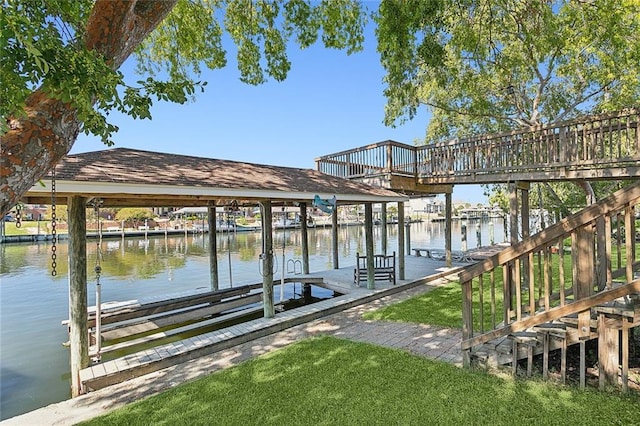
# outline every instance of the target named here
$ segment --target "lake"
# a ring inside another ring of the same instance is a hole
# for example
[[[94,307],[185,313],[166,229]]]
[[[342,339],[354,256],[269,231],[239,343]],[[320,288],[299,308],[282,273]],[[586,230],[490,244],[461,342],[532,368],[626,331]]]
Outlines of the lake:
[[[51,276],[51,244],[47,242],[28,244],[0,244],[0,421],[70,397],[69,352],[62,344],[68,340],[68,334],[61,321],[68,318],[67,242],[62,240],[57,247],[57,276]],[[121,301],[160,295],[188,292],[209,287],[208,236],[200,233],[165,237],[105,239],[101,242],[89,240],[87,244],[87,257],[89,306],[95,304],[95,274],[96,254],[100,251],[102,302]],[[221,288],[262,282],[259,257],[262,241],[260,232],[217,233],[219,279]],[[308,230],[310,272],[332,269],[331,228],[313,228]],[[339,259],[341,267],[354,265],[356,252],[365,253],[364,226],[341,226],[339,230]],[[299,230],[275,231],[274,240],[276,279],[282,270],[283,249],[285,259],[301,259],[301,235]],[[411,223],[411,247],[444,248],[444,223]],[[489,223],[494,228],[495,242],[505,241],[502,220],[481,223],[482,245],[489,244]],[[397,251],[397,225],[388,225],[388,252]],[[453,250],[461,250],[460,222],[453,222]],[[468,222],[468,248],[476,247],[476,222]],[[332,291],[313,287],[313,297],[331,297]],[[381,252],[380,229],[378,225],[374,230],[376,253]],[[292,283],[284,288],[285,299],[293,294]],[[281,295],[277,281],[274,293],[277,301]]]

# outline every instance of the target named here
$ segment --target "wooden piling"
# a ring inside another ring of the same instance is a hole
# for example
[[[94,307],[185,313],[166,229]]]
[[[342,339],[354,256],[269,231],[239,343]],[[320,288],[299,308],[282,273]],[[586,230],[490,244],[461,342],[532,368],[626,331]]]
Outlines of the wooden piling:
[[[214,291],[219,289],[219,279],[217,257],[217,233],[216,226],[217,222],[216,211],[216,206],[208,206],[208,225],[209,259],[211,290]]]
[[[333,266],[334,269],[339,269],[338,241],[338,214],[337,205],[336,205],[332,214],[332,244]]]
[[[263,212],[262,220],[263,242],[262,267],[263,285],[263,296],[264,318],[271,318],[275,316],[275,310],[273,298],[273,245],[272,222],[272,205],[270,200],[262,200]]]
[[[300,203],[300,212],[301,234],[302,256],[302,269],[303,274],[309,274],[309,258],[308,235],[308,229],[307,222],[308,218],[307,211],[307,203]]]
[[[70,355],[71,383],[71,392],[73,398],[82,393],[79,372],[89,366],[89,350],[87,316],[88,303],[87,298],[87,268],[86,245],[86,198],[79,196],[70,196],[68,200],[68,230],[69,240],[68,244],[69,270],[69,299],[70,307],[69,311]]]
[[[375,289],[374,253],[373,232],[373,222],[372,203],[365,203],[365,240],[366,252],[367,274],[367,289]]]
[[[382,202],[381,207],[381,216],[380,220],[381,226],[381,238],[382,254],[387,254],[388,243],[387,234],[387,204]]]

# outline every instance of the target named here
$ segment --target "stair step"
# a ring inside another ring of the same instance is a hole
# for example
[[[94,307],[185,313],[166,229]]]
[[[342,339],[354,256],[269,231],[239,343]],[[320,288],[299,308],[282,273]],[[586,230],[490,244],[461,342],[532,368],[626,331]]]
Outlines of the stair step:
[[[629,318],[633,321],[640,319],[640,305],[636,303],[621,303],[612,303],[608,304],[598,305],[594,307],[594,311],[599,314],[599,313],[621,317]]]
[[[541,324],[533,327],[533,330],[543,333],[548,333],[555,336],[560,337],[565,337],[567,333],[567,324],[563,323],[544,323],[546,324]]]
[[[568,316],[560,318],[560,321],[573,328],[577,328],[578,326],[578,320],[577,316]],[[597,328],[597,320],[595,319],[591,319],[590,324],[590,328],[594,330],[598,329]]]
[[[534,332],[524,331],[520,331],[522,332],[515,332],[510,334],[509,337],[510,339],[514,340],[519,343],[537,343],[538,341],[538,334]]]

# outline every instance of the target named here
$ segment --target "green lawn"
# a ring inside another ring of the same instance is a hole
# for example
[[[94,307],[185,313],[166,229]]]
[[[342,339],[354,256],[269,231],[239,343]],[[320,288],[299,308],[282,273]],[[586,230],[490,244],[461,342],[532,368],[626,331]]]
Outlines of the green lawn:
[[[5,235],[23,235],[36,234],[38,225],[37,221],[22,221],[20,229],[16,226],[16,222],[5,222]],[[41,220],[40,225],[41,226],[40,230],[42,234],[46,234],[47,232],[46,226],[47,222]]]
[[[444,326],[447,327],[458,328],[462,328],[461,310],[462,296],[461,287],[458,282],[452,282],[423,294],[389,306],[364,314],[363,318],[369,320],[382,320],[419,323]]]
[[[183,385],[84,423],[88,425],[400,425],[443,425],[586,424],[593,425],[638,424],[639,395],[622,396],[593,391],[582,391],[535,381],[518,381],[481,372],[464,370],[448,364],[417,357],[401,351],[328,337],[321,337],[300,342],[237,366]]]

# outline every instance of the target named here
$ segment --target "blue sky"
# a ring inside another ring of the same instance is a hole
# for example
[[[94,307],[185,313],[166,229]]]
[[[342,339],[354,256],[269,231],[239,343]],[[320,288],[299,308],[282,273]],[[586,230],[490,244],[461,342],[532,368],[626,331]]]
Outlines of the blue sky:
[[[240,82],[233,54],[228,54],[228,66],[222,70],[206,71],[201,78],[209,82],[204,93],[199,93],[196,101],[185,105],[156,102],[152,109],[153,120],[137,120],[115,113],[110,114],[110,121],[121,128],[114,138],[117,147],[122,147],[265,164],[306,168],[315,168],[314,159],[320,156],[389,139],[412,145],[424,137],[429,118],[428,112],[424,107],[413,120],[394,128],[383,126],[385,100],[383,93],[384,71],[379,61],[373,29],[369,27],[366,36],[364,51],[350,55],[343,51],[330,50],[319,45],[303,50],[291,48],[289,54],[292,66],[285,82],[270,81],[260,86],[252,86]],[[454,200],[474,203],[487,201],[480,186],[459,186],[454,189]],[[106,149],[99,139],[81,134],[73,148],[72,153]],[[128,79],[135,77],[129,61],[122,69]]]

